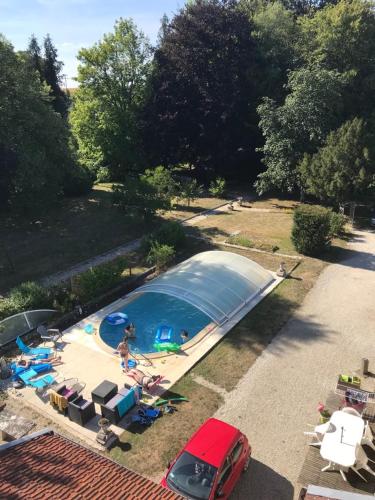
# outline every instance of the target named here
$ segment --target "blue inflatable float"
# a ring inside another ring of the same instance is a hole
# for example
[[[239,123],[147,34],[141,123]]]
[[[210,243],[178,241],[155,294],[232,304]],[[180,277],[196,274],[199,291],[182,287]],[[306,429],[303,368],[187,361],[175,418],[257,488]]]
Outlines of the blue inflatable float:
[[[128,316],[124,313],[120,312],[116,312],[106,316],[105,319],[108,323],[115,326],[115,325],[119,325],[124,324],[128,321]]]
[[[157,330],[155,338],[155,343],[171,342],[171,339],[173,331],[172,327],[166,325],[162,325],[157,328]]]

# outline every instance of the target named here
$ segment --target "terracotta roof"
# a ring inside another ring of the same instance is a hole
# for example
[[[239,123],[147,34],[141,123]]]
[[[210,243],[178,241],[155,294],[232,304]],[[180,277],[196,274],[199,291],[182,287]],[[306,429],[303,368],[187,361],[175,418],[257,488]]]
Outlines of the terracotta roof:
[[[182,497],[102,456],[59,435],[50,430],[47,434],[37,433],[19,441],[0,447],[0,497],[8,500],[19,499],[58,500],[85,499],[158,500],[181,500]]]

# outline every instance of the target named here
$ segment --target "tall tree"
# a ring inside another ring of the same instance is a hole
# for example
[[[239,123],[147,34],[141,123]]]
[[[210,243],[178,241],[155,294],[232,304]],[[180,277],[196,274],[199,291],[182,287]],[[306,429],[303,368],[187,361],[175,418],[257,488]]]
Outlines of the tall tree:
[[[30,62],[31,66],[38,74],[40,80],[43,81],[43,61],[41,55],[41,49],[38,43],[38,41],[34,34],[30,37],[29,46],[28,44],[27,52],[30,58]]]
[[[137,28],[132,20],[121,19],[116,22],[113,33],[105,35],[102,40],[90,48],[80,50],[78,57],[80,64],[78,71],[78,81],[81,85],[74,96],[74,105],[70,117],[72,129],[79,146],[79,156],[82,163],[95,172],[100,166],[108,167],[113,178],[118,180],[125,179],[128,172],[139,169],[142,165],[142,156],[139,141],[138,116],[143,103],[147,79],[150,69],[152,50],[146,37]]]
[[[356,117],[352,120],[346,122],[338,129],[329,134],[323,147],[313,156],[306,155],[300,166],[300,171],[309,192],[319,199],[337,204],[356,202],[374,199],[375,193],[375,168],[374,157],[370,155],[371,145],[374,152],[374,136],[369,135],[366,125],[362,119]]]
[[[281,106],[277,106],[275,102],[270,99],[266,98],[258,108],[260,119],[260,127],[265,138],[265,143],[262,149],[264,156],[263,161],[266,167],[266,171],[260,174],[256,183],[257,192],[263,193],[271,189],[290,191],[303,188],[297,168],[305,153],[315,153],[324,141],[326,136],[329,131],[336,128],[341,123],[343,107],[342,95],[347,82],[347,78],[334,71],[325,70],[318,67],[313,69],[302,68],[290,73],[287,88],[289,92]]]
[[[58,114],[53,111],[49,103],[49,99],[36,73],[22,57],[17,55],[8,41],[0,35],[0,97],[0,165],[2,181],[0,185],[3,206],[11,205],[13,209],[30,210],[39,205],[46,205],[56,200],[62,192],[65,176],[74,171],[74,163],[69,144],[69,132],[64,122]]]
[[[259,98],[258,89],[259,76],[256,47],[251,34],[251,25],[247,15],[237,8],[237,2],[230,0],[197,0],[183,7],[164,29],[163,35],[155,54],[152,76],[150,80],[148,99],[144,114],[144,144],[154,165],[160,164],[169,165],[184,163],[195,165],[201,171],[214,170],[227,175],[231,174],[241,166],[248,170],[249,161],[254,158],[254,150],[260,137],[256,124],[256,107]]]
[[[44,45],[43,76],[44,80],[50,88],[50,95],[53,99],[52,102],[54,110],[66,118],[69,105],[69,100],[67,95],[60,87],[62,74],[61,73],[63,63],[57,59],[57,51],[48,33],[44,40]]]

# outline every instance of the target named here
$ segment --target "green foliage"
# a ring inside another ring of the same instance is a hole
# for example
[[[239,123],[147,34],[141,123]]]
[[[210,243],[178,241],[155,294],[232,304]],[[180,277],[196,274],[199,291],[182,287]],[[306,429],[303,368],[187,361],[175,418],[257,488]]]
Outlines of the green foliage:
[[[64,180],[63,191],[66,196],[79,196],[87,194],[92,190],[93,182],[93,176],[88,170],[83,167],[79,166],[75,166],[66,176]]]
[[[170,209],[170,201],[163,196],[165,195],[160,195],[155,187],[141,177],[139,178],[128,178],[126,182],[123,184],[114,185],[112,197],[114,205],[131,217],[140,217],[145,221],[151,220],[155,215],[158,210],[166,210]]]
[[[99,265],[77,276],[74,281],[74,292],[77,294],[81,301],[86,302],[95,298],[102,293],[107,291],[121,282],[124,270],[129,266],[125,257],[121,257],[111,262]]]
[[[147,261],[149,265],[155,265],[158,271],[162,270],[164,268],[173,261],[175,254],[175,250],[172,246],[156,242],[152,244],[152,245],[149,253],[147,257]]]
[[[254,146],[260,138],[256,128],[256,108],[262,79],[259,74],[257,47],[251,34],[252,25],[247,15],[237,7],[237,1],[195,1],[183,7],[168,24],[164,23],[159,44],[155,52],[152,74],[149,83],[149,91],[144,112],[144,145],[152,162],[167,165],[189,163],[198,169],[209,168],[218,175],[231,174],[242,166],[247,169],[254,156]]]
[[[321,206],[305,205],[300,205],[294,212],[293,226],[291,239],[297,251],[303,254],[314,256],[318,255],[325,250],[330,243],[332,235],[331,228],[331,211]]]
[[[99,183],[106,183],[111,181],[111,174],[109,169],[106,167],[102,166],[98,168],[96,175],[96,181]]]
[[[13,210],[29,211],[55,202],[61,194],[65,176],[74,169],[74,158],[69,143],[69,131],[61,116],[54,112],[49,103],[49,98],[34,69],[21,57],[16,55],[12,47],[4,38],[0,36],[0,96],[1,107],[0,120],[0,166],[6,180],[0,175],[1,201],[3,205],[10,205]]]
[[[53,300],[48,290],[35,282],[25,282],[10,290],[8,296],[4,299],[0,299],[0,319],[3,319],[7,317],[27,310],[51,308]]]
[[[188,207],[190,206],[191,202],[198,198],[198,197],[202,195],[203,191],[203,186],[199,185],[196,179],[187,179],[180,182],[179,191],[178,197],[183,200],[186,200]]]
[[[141,176],[141,180],[149,184],[157,193],[158,197],[163,198],[170,204],[174,196],[176,196],[177,191],[178,187],[177,184],[169,170],[162,166],[158,166],[153,169],[147,169],[143,175]]]
[[[267,98],[263,99],[263,103],[258,108],[261,129],[265,138],[265,143],[262,149],[264,156],[263,161],[268,169],[260,174],[255,185],[259,194],[272,189],[290,192],[303,186],[297,168],[305,153],[315,152],[324,141],[327,133],[339,123],[343,105],[342,94],[348,78],[337,72],[320,68],[302,68],[289,74],[287,87],[290,92],[281,106],[277,106],[275,102]]]
[[[369,147],[374,141],[373,136],[368,136],[365,124],[360,118],[354,118],[353,120],[346,122],[338,129],[329,134],[324,146],[313,156],[305,156],[300,166],[300,171],[309,192],[318,198],[339,204],[344,202],[365,200],[372,197],[375,192],[375,168],[374,159],[370,157]]]
[[[150,250],[154,243],[163,244],[169,245],[177,250],[183,248],[186,242],[186,235],[183,226],[179,222],[175,221],[166,221],[155,231],[151,234],[146,236],[142,239],[141,252],[146,255],[150,252]]]
[[[212,181],[211,181],[209,189],[210,194],[214,197],[219,197],[217,198],[223,197],[226,187],[226,182],[224,178],[219,177]]]
[[[79,156],[81,163],[94,172],[101,166],[109,167],[112,179],[125,180],[128,173],[139,169],[143,162],[139,140],[139,115],[143,102],[147,79],[150,69],[151,48],[147,39],[131,20],[121,19],[116,22],[113,33],[106,34],[98,43],[89,48],[81,49],[79,53],[78,81],[80,85],[74,96],[73,108],[70,115],[70,123],[79,148]]]
[[[254,247],[254,244],[252,240],[244,235],[238,234],[236,235],[232,235],[227,239],[228,243],[245,247],[252,248]]]
[[[339,236],[343,234],[345,230],[345,226],[347,222],[347,220],[346,216],[340,213],[334,212],[332,210],[332,212],[330,216],[330,221],[331,235],[334,236]]]

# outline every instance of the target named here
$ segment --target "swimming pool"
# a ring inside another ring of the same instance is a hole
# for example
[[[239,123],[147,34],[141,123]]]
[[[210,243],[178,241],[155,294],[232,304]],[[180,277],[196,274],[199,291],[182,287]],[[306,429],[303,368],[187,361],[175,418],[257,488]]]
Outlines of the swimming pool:
[[[193,337],[212,321],[208,316],[192,305],[182,300],[166,294],[153,292],[148,292],[135,297],[134,299],[115,312],[121,312],[125,313],[136,328],[136,339],[129,339],[129,345],[130,349],[134,354],[155,352],[154,344],[157,328],[162,325],[168,325],[173,329],[172,336],[170,341],[181,345],[183,343],[180,334],[182,329],[186,330],[189,335],[189,341]],[[115,326],[110,324],[104,319],[100,326],[99,333],[103,342],[115,349],[120,341],[123,337],[125,324]]]

